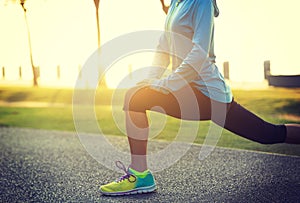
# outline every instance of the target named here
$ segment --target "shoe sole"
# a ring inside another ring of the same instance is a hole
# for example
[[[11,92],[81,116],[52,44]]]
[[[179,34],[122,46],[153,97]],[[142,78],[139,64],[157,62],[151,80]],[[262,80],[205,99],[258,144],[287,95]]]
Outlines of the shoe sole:
[[[142,194],[154,192],[156,189],[156,185],[152,185],[154,186],[142,187],[128,191],[120,192],[114,192],[116,193],[110,192],[105,192],[100,190],[100,191],[103,195],[112,196],[120,196],[127,195]]]

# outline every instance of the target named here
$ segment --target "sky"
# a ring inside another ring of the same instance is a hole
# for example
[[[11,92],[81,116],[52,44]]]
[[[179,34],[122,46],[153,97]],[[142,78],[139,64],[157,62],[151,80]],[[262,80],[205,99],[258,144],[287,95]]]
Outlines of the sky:
[[[263,63],[266,59],[271,61],[271,74],[300,74],[300,64],[297,59],[300,45],[300,28],[299,24],[300,14],[297,10],[300,6],[300,0],[287,0],[283,2],[279,0],[218,0],[220,16],[215,19],[215,50],[217,57],[217,64],[222,73],[222,65],[224,61],[229,61],[230,67],[230,80],[241,82],[263,82]],[[97,34],[94,1],[90,0],[27,0],[25,5],[31,34],[33,56],[34,64],[40,67],[41,71],[40,84],[45,85],[54,85],[73,86],[80,68],[97,47]],[[165,15],[162,10],[159,0],[101,0],[99,12],[101,25],[101,43],[104,44],[120,35],[136,31],[151,29],[162,30],[164,26]],[[6,73],[5,81],[0,74],[0,84],[15,82],[20,83],[18,69],[21,65],[23,72],[23,81],[31,81],[32,76],[29,56],[26,26],[23,11],[20,5],[0,0],[0,67],[5,67]],[[153,57],[146,53],[119,59],[107,74],[107,83],[111,86],[116,86],[124,76],[128,74],[129,66],[136,69],[150,63]],[[56,70],[58,65],[61,70],[61,80],[56,80]]]

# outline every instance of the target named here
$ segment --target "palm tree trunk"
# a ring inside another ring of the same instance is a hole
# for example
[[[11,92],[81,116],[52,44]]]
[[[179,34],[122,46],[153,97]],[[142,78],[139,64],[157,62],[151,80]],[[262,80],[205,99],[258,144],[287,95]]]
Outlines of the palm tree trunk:
[[[97,27],[97,32],[98,36],[97,34],[98,40],[98,47],[99,49],[101,44],[100,41],[100,28],[99,13],[97,7],[96,9],[96,13]]]
[[[31,39],[29,26],[27,18],[26,10],[24,6],[24,3],[21,3],[21,5],[24,11],[24,16],[26,24],[28,39],[29,50],[30,56],[30,60],[32,68],[33,76],[33,86],[37,87],[38,85],[38,80],[37,82],[38,75],[37,70],[34,65],[32,53]]]
[[[94,0],[96,10],[96,14],[97,30],[98,46],[98,51],[100,55],[101,37],[100,27],[99,12],[99,8],[100,0]],[[106,82],[106,78],[104,77],[103,77],[101,85],[106,88],[107,86]],[[100,66],[99,69],[101,69]]]

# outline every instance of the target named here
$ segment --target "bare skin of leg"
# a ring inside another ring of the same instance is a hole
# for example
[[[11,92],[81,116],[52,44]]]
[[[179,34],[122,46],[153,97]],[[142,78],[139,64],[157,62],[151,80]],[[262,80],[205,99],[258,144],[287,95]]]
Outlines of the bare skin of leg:
[[[137,171],[142,172],[148,169],[147,164],[147,144],[149,132],[149,128],[148,119],[146,113],[136,112],[131,111],[127,111],[125,112],[126,116],[126,128],[131,154],[131,161],[130,168],[131,168]]]
[[[287,134],[286,138],[285,143],[292,144],[300,144],[300,125],[298,124],[286,124]]]

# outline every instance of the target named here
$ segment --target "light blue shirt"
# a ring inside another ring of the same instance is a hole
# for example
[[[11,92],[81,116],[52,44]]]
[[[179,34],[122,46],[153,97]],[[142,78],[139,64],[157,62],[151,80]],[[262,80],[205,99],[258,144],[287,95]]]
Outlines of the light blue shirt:
[[[214,44],[214,12],[216,11],[212,0],[172,0],[166,19],[165,28],[166,32],[161,36],[156,55],[153,65],[157,67],[162,67],[166,68],[172,59],[172,67],[173,73],[162,79],[156,81],[156,85],[172,91],[177,91],[190,83],[198,89],[205,95],[214,100],[225,103],[228,103],[232,101],[232,95],[230,87],[225,82],[223,77],[215,63]],[[159,78],[163,75],[164,69],[160,68],[153,68],[149,75],[153,78]],[[191,46],[187,46],[186,40],[189,39],[191,42]],[[177,56],[171,55],[164,53],[176,53]],[[177,34],[185,37],[176,37]],[[183,58],[177,55],[184,56]]]

